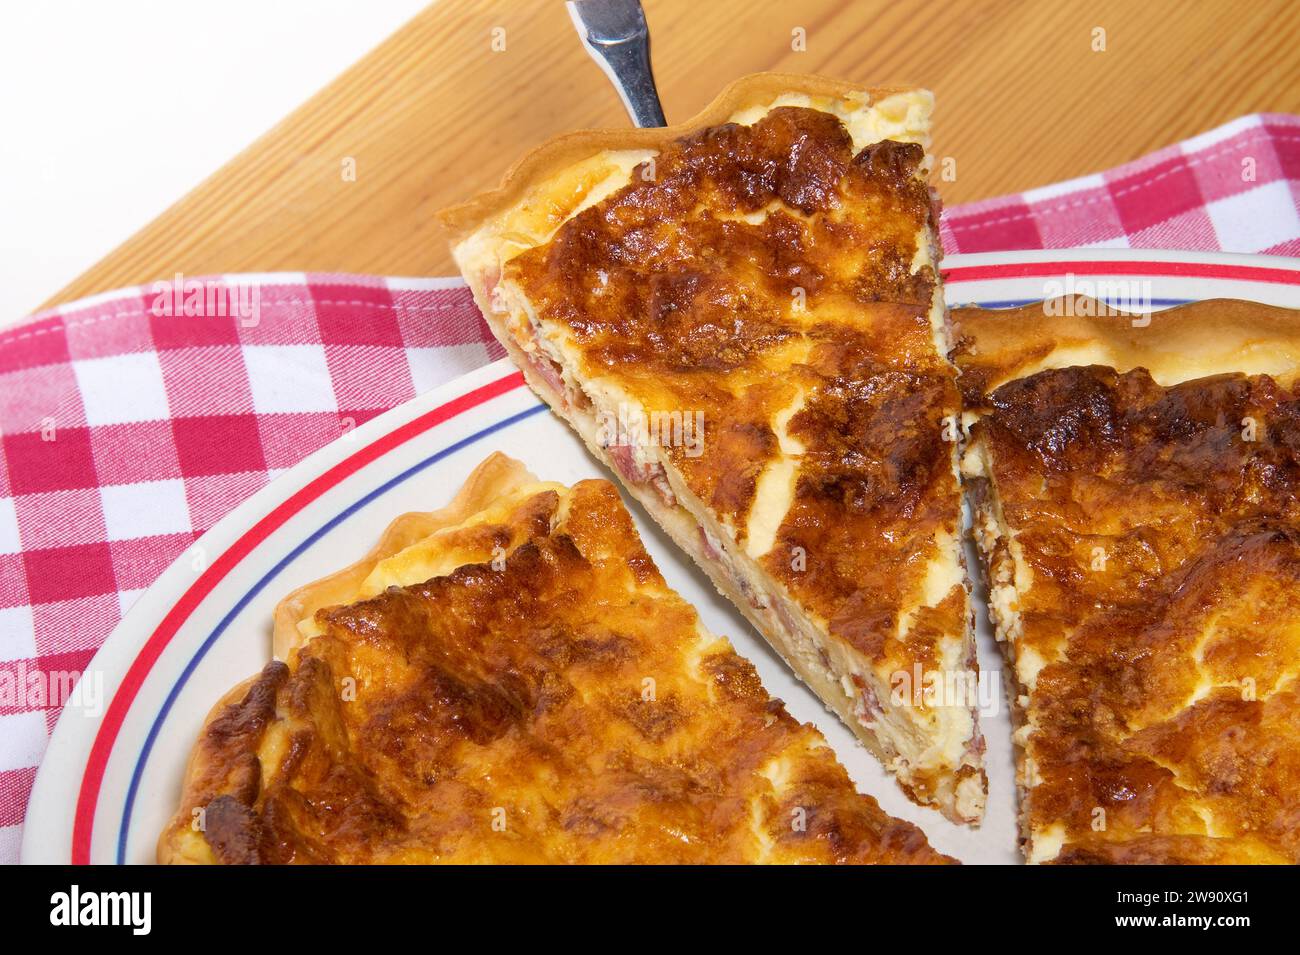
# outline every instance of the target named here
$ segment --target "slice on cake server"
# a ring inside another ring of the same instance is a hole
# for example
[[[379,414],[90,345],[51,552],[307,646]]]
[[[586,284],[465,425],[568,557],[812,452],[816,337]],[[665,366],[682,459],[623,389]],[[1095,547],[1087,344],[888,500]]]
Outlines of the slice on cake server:
[[[457,260],[487,320],[532,385],[826,703],[889,768],[911,798],[963,823],[979,821],[987,793],[975,693],[977,670],[962,553],[957,468],[960,411],[940,281],[934,205],[927,185],[930,93],[908,88],[868,89],[816,77],[762,74],[735,83],[695,120],[671,129],[578,132],[547,143],[516,164],[500,189],[443,213]]]

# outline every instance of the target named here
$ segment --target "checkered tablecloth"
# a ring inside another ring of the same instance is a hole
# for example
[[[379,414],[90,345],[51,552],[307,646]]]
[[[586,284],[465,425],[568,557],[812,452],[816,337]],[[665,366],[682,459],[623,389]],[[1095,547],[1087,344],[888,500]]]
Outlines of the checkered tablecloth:
[[[1013,195],[953,207],[944,216],[940,230],[946,254],[1019,249],[1105,247],[1223,251],[1297,256],[1300,246],[1300,116],[1255,113],[1112,170]]]
[[[282,275],[178,279],[78,302],[0,330],[0,862],[15,862],[28,795],[59,708],[60,675],[81,671],[136,597],[208,527],[281,471],[368,418],[502,355],[466,290],[447,280],[404,280],[350,276]],[[951,208],[943,215],[942,236],[947,253],[1096,245],[1300,254],[1300,117],[1256,114],[1109,172],[1007,197]]]

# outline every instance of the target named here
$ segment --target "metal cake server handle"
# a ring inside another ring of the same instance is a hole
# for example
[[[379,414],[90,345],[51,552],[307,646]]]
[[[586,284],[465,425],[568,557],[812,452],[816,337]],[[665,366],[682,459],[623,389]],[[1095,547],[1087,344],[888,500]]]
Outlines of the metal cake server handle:
[[[637,127],[659,127],[667,125],[658,96],[650,63],[648,27],[639,0],[569,0],[566,5],[586,49],[612,82]]]

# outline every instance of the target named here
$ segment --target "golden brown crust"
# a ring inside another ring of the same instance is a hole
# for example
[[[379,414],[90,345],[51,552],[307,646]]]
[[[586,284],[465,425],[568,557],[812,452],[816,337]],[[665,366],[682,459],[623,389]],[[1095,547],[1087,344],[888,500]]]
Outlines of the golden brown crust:
[[[227,767],[235,762],[218,751],[223,747],[196,746],[191,752],[183,774],[182,806],[201,807],[206,805],[220,786],[226,786]],[[211,848],[203,840],[190,836],[195,830],[196,818],[193,814],[187,819],[182,819],[179,814],[161,834],[156,849],[158,864],[208,864],[214,860]],[[230,707],[243,699],[264,674],[259,674],[236,685],[215,703],[203,720],[204,733],[217,722]]]
[[[287,663],[274,662],[209,719],[200,739],[177,816],[160,842],[159,861],[272,862],[944,862],[914,826],[892,819],[853,785],[815,729],[798,723],[766,693],[751,665],[702,628],[693,610],[666,587],[610,483],[589,480],[558,492],[546,486],[509,511],[500,533],[480,539],[483,559],[422,582],[390,587],[370,599],[317,611],[321,632],[291,652]],[[498,564],[488,544],[523,529],[532,532]],[[202,810],[202,832],[190,826],[195,808]]]
[[[1161,385],[1141,366],[1122,372],[1095,365],[1048,368],[968,397],[982,411],[971,437],[989,499],[980,508],[1000,526],[982,544],[1017,590],[1011,604],[996,605],[1021,686],[1023,825],[1041,862],[1300,862],[1300,842],[1293,822],[1300,811],[1300,661],[1300,400],[1271,377],[1228,372]],[[1208,302],[1135,333],[1109,325],[1109,339],[1162,361],[1204,344],[1206,333],[1227,342],[1271,334],[1284,352],[1298,345],[1294,314],[1247,304]],[[993,367],[992,381],[1041,360],[1020,355],[1059,347],[1047,332],[1022,330],[968,311],[963,317],[966,342],[956,353],[968,389]],[[1012,542],[1022,566],[1008,572]],[[1158,327],[1158,345],[1139,338]]]
[[[376,546],[361,560],[327,577],[294,590],[279,603],[274,612],[273,659],[286,660],[291,651],[304,641],[298,624],[313,618],[318,609],[354,600],[362,584],[379,562],[441,530],[462,524],[469,516],[484,510],[493,502],[536,480],[522,463],[495,451],[476,467],[451,503],[435,512],[413,512],[396,517],[385,530]]]
[[[729,85],[697,115],[681,123],[666,127],[602,129],[577,131],[551,139],[522,156],[507,172],[498,188],[439,212],[438,217],[447,229],[453,243],[476,228],[485,220],[516,205],[531,186],[602,150],[641,149],[658,149],[699,128],[724,123],[737,112],[751,106],[765,105],[783,93],[796,92],[836,98],[865,95],[873,100],[913,89],[907,86],[868,87],[824,76],[773,72],[746,75]]]
[[[963,372],[959,380],[968,406],[1007,381],[1049,368],[1096,364],[1122,371],[1145,367],[1156,381],[1164,385],[1229,370],[1269,375],[1289,386],[1300,363],[1300,311],[1227,298],[1205,300],[1145,314],[1123,313],[1081,295],[1006,309],[957,308],[951,311],[955,345],[954,357]]]

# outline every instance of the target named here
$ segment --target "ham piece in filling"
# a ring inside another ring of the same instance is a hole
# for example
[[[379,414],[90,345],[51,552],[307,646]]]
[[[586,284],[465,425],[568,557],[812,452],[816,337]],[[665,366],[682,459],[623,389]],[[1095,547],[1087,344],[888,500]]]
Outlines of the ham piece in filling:
[[[608,445],[604,447],[618,473],[632,485],[650,487],[667,507],[676,507],[678,503],[666,476],[664,469],[660,463],[639,460],[634,448],[631,444],[620,443]]]

